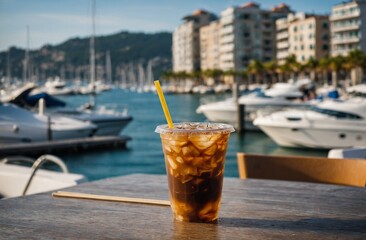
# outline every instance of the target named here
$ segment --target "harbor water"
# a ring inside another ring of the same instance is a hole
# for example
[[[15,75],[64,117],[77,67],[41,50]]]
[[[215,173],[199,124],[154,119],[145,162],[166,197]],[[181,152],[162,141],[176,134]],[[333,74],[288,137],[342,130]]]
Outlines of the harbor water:
[[[166,123],[160,104],[158,97],[155,93],[139,93],[121,90],[120,88],[98,94],[95,100],[97,105],[113,105],[117,110],[121,111],[127,107],[129,113],[133,118],[132,122],[123,130],[121,134],[130,136],[132,140],[128,142],[126,149],[116,149],[98,150],[78,153],[70,152],[58,155],[64,160],[68,167],[70,172],[83,174],[90,180],[94,180],[123,175],[136,173],[157,174],[165,174],[165,164],[159,135],[154,132],[156,126],[162,124]],[[233,133],[230,138],[225,167],[225,176],[236,177],[238,176],[236,160],[236,152],[241,151],[252,153],[278,155],[327,156],[327,150],[299,149],[286,148],[280,147],[263,133],[259,132],[246,132],[243,134]],[[197,95],[189,94],[175,95],[166,95],[166,99],[174,122],[193,121],[206,121],[204,115],[198,114],[195,111],[200,104],[224,99],[231,96],[226,94],[216,95]],[[69,107],[77,107],[89,101],[89,96],[74,95],[76,96],[65,96],[61,99],[66,101]]]

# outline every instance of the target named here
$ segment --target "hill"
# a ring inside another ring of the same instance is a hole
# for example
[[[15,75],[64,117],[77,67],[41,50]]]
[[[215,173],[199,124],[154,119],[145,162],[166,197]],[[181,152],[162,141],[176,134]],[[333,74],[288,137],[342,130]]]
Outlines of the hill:
[[[109,50],[111,60],[113,79],[118,80],[121,76],[122,69],[136,69],[139,64],[145,68],[150,59],[153,64],[153,72],[155,77],[159,77],[163,71],[171,70],[171,61],[172,55],[171,51],[172,41],[172,34],[168,32],[152,33],[135,33],[124,31],[115,34],[95,37],[96,62],[97,68],[97,76],[105,75],[106,54]],[[30,68],[33,76],[43,80],[49,77],[64,75],[66,79],[72,79],[76,77],[87,78],[89,73],[89,38],[72,38],[58,45],[45,45],[39,49],[30,51]],[[11,77],[23,78],[23,63],[25,56],[25,49],[21,49],[13,47],[8,51],[0,52],[0,77],[6,76],[7,70],[7,66],[8,52],[10,57]]]

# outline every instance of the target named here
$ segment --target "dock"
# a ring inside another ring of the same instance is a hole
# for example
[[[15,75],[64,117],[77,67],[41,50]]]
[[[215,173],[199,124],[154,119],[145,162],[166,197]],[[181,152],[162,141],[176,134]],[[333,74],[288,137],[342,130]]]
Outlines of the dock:
[[[52,153],[69,151],[70,152],[78,152],[90,150],[120,148],[125,148],[128,141],[132,138],[128,136],[99,136],[97,137],[92,137],[72,139],[62,140],[57,140],[37,142],[24,143],[20,143],[4,145],[0,145],[0,157],[11,155],[15,155],[29,154],[33,155],[40,154]]]

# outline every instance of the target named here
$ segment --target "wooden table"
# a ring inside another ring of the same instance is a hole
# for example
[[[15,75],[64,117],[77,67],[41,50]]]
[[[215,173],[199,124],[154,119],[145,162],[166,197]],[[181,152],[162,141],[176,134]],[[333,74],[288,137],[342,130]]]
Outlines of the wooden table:
[[[366,239],[366,189],[322,184],[261,180],[242,180],[234,178],[226,178],[224,184],[223,198],[220,214],[219,224],[183,223],[174,221],[170,207],[136,204],[60,198],[53,198],[50,193],[46,193],[0,201],[0,239],[336,239]],[[168,199],[166,175],[150,175],[136,174],[82,184],[68,190],[87,193],[163,199]]]

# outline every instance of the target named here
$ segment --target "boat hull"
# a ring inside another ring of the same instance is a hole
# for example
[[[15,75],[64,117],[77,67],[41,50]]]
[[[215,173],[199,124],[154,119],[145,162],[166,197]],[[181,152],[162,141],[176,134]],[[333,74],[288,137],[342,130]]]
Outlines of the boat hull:
[[[279,145],[284,147],[307,148],[321,148],[325,149],[336,148],[345,148],[357,146],[366,146],[366,133],[364,128],[347,129],[321,128],[313,129],[315,128],[299,128],[295,127],[291,128],[286,127],[266,126],[261,125],[260,128],[263,131],[274,141]]]

